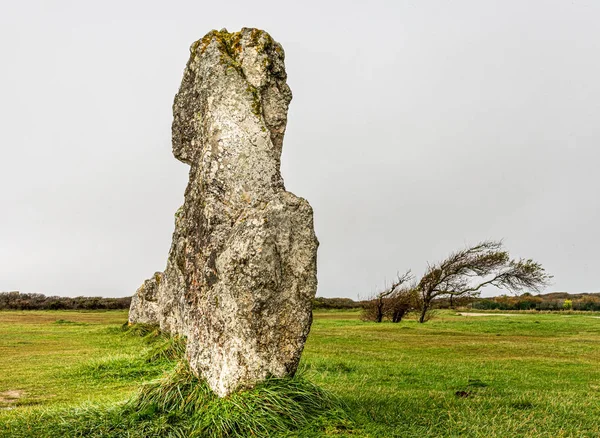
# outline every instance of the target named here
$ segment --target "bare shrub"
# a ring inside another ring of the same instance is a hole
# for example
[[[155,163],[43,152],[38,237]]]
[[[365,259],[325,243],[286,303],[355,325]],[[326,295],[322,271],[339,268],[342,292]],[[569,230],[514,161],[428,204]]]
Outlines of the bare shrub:
[[[370,299],[364,302],[361,317],[362,321],[368,321],[381,322],[385,316],[390,316],[390,310],[396,306],[399,315],[404,302],[405,288],[401,287],[413,278],[411,273],[408,271],[401,275],[399,273],[396,280],[391,286],[380,292]],[[398,322],[406,311],[399,316]],[[393,310],[391,314],[393,315]]]

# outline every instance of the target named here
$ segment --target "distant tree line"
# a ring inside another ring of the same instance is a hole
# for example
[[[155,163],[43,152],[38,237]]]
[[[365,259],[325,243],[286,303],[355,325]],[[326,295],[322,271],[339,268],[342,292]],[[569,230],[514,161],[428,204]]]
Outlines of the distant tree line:
[[[533,295],[528,292],[519,296],[502,296],[480,299],[472,304],[472,309],[487,310],[525,310],[548,311],[568,310],[587,311],[600,311],[600,294],[579,294],[553,293],[541,295]]]
[[[316,297],[313,301],[313,309],[357,309],[362,307],[362,302],[358,302],[348,298],[334,298]]]
[[[42,294],[32,293],[22,293],[15,291],[11,292],[0,292],[0,310],[106,310],[129,309],[132,297],[115,298],[93,297],[66,297],[52,296],[48,297]]]

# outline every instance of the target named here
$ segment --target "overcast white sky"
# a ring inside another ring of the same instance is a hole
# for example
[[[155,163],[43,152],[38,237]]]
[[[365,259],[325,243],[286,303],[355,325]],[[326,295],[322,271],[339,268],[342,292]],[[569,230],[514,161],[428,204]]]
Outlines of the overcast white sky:
[[[2,1],[0,9],[0,289],[61,295],[129,296],[154,271],[164,269],[172,234],[174,213],[182,201],[189,168],[172,157],[170,144],[171,108],[192,43],[212,29],[264,28],[284,46],[290,86],[294,94],[283,152],[283,174],[288,190],[308,199],[314,207],[316,231],[320,240],[318,296],[368,296],[399,271],[411,268],[420,275],[427,261],[435,261],[458,247],[487,238],[502,238],[515,257],[530,257],[542,263],[555,278],[551,290],[578,292],[600,291],[599,123],[600,105],[600,2],[594,1],[319,1],[37,1]]]

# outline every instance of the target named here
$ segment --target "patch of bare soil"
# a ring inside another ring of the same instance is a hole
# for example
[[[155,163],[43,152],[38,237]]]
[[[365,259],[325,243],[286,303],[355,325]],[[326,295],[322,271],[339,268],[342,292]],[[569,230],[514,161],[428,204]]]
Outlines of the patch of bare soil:
[[[8,390],[10,391],[0,392],[0,410],[4,409],[5,410],[12,409],[10,405],[18,401],[22,397],[25,395],[24,391],[18,390]]]

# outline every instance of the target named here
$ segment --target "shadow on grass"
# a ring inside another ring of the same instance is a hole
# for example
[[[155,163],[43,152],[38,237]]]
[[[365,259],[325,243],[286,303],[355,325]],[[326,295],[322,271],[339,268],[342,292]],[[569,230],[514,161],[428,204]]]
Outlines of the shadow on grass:
[[[80,326],[86,326],[90,325],[89,323],[81,322],[76,322],[68,320],[60,319],[57,320],[53,323],[56,324],[61,325]]]

